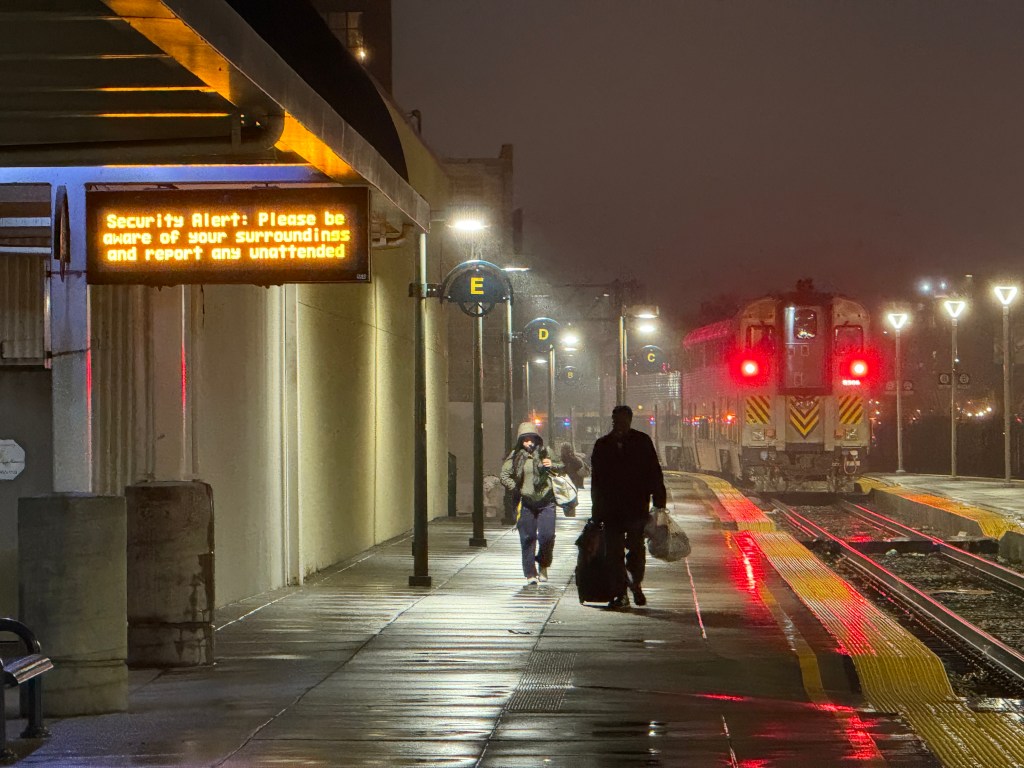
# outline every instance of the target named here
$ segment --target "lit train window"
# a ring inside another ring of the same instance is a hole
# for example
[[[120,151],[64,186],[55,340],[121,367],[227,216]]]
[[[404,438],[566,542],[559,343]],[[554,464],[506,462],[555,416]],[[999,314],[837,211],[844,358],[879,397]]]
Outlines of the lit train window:
[[[797,340],[808,340],[816,338],[818,330],[817,311],[810,309],[799,309],[795,311],[794,326],[794,335]]]
[[[855,325],[843,325],[835,328],[835,352],[839,356],[860,352],[863,348],[863,330],[861,326]]]

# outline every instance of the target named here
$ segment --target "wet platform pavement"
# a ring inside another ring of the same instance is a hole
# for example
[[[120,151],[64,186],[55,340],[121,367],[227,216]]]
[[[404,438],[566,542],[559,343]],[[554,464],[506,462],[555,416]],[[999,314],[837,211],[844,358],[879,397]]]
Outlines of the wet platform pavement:
[[[374,549],[297,588],[282,589],[220,610],[215,668],[133,673],[129,713],[52,722],[53,736],[18,764],[66,766],[487,766],[500,767],[573,766],[933,766],[938,764],[899,718],[867,710],[848,659],[773,571],[744,550],[682,479],[671,480],[675,516],[694,542],[691,558],[672,564],[649,560],[646,607],[617,612],[578,603],[573,577],[576,538],[588,514],[583,501],[577,518],[559,517],[554,565],[547,584],[523,586],[517,531],[489,523],[487,549],[469,548],[470,520],[441,518],[430,525],[432,589],[409,588],[410,539],[402,538]]]

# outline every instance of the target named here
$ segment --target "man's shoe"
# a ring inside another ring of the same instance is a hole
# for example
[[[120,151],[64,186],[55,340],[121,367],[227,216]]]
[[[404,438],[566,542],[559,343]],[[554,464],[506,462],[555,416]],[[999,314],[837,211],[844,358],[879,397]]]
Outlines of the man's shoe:
[[[539,570],[538,577],[539,581],[544,582],[548,581],[548,567],[540,567]]]
[[[640,586],[636,585],[637,586],[631,588],[635,604],[638,606],[645,606],[647,603],[647,599]]]
[[[627,595],[620,595],[610,601],[607,606],[608,609],[617,609],[628,608],[630,604]]]
[[[529,586],[538,584],[538,576],[531,576],[526,578],[526,585]]]

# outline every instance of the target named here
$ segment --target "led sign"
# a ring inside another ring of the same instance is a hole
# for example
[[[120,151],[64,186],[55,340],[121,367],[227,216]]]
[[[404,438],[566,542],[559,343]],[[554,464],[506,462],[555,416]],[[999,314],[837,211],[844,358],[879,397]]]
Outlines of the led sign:
[[[278,284],[308,282],[369,282],[369,250],[368,245],[369,193],[367,188],[318,188],[87,190],[87,282],[94,284],[135,284],[164,285],[200,283]]]

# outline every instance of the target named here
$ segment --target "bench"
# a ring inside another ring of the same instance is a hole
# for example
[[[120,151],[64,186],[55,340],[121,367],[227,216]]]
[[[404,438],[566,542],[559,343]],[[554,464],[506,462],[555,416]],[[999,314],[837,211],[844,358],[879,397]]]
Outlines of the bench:
[[[6,733],[6,715],[1,692],[8,688],[18,687],[22,691],[21,702],[21,717],[27,717],[28,723],[20,738],[40,738],[48,736],[50,732],[43,726],[41,676],[53,668],[52,660],[42,655],[40,644],[29,628],[20,622],[9,618],[0,618],[0,634],[16,634],[24,646],[24,654],[0,659],[2,685],[0,689],[0,762],[12,760],[16,756],[7,748]]]

